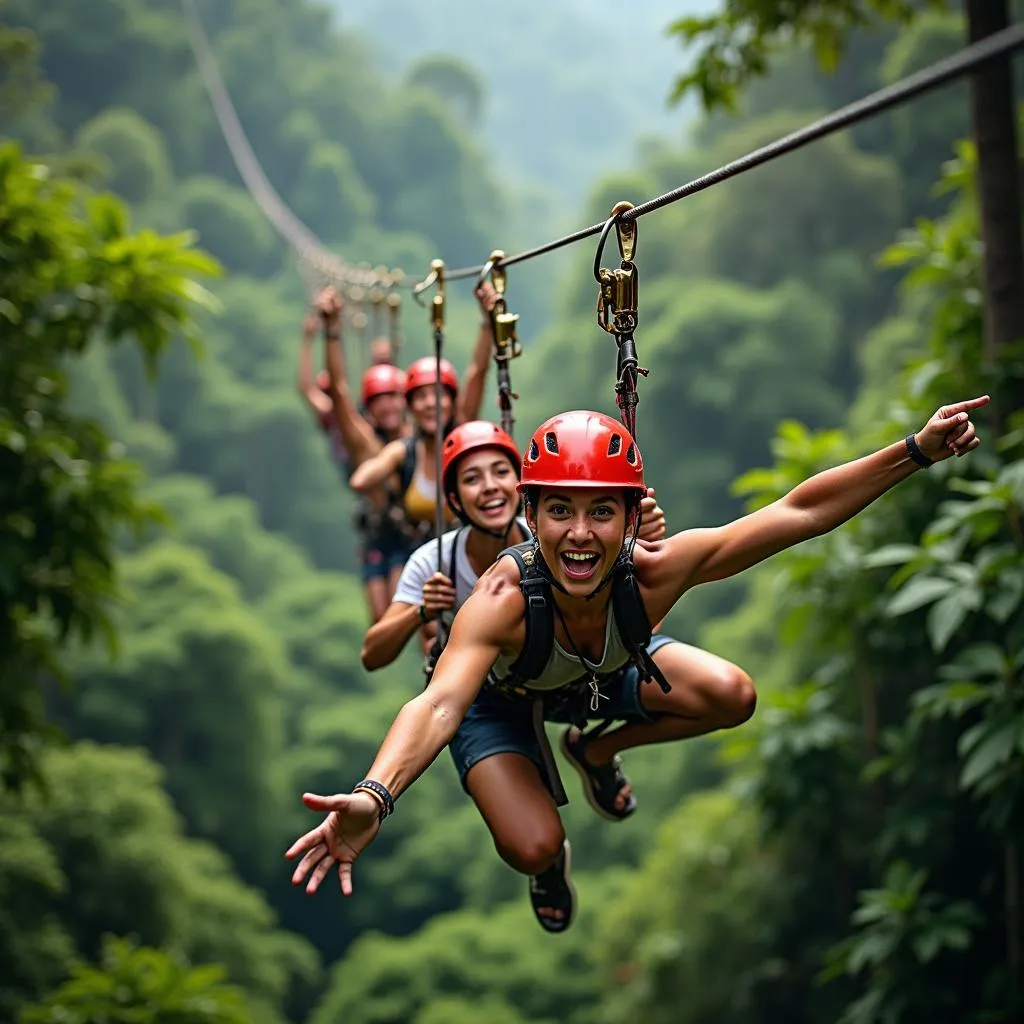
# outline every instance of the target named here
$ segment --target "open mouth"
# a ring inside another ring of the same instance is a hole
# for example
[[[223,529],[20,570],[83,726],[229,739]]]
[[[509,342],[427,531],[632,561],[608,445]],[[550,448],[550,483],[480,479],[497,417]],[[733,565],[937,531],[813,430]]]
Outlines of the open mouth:
[[[503,515],[507,507],[507,503],[506,499],[502,498],[490,501],[478,506],[479,511],[485,518],[497,518]]]
[[[567,551],[560,554],[561,563],[567,576],[574,580],[585,580],[594,575],[600,563],[600,555],[594,552],[574,551]]]

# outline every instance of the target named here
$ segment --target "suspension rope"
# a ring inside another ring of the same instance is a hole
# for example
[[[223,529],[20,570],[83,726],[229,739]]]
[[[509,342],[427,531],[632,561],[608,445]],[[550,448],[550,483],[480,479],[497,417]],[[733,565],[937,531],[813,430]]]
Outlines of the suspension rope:
[[[200,20],[194,0],[181,0],[192,50],[222,133],[236,167],[248,192],[268,221],[297,255],[300,275],[309,292],[314,292],[313,275],[337,285],[351,285],[369,288],[376,284],[411,285],[414,281],[389,271],[384,281],[380,280],[377,273],[365,266],[354,266],[331,252],[323,243],[286,205],[268,180],[247,138],[221,76],[211,45]]]

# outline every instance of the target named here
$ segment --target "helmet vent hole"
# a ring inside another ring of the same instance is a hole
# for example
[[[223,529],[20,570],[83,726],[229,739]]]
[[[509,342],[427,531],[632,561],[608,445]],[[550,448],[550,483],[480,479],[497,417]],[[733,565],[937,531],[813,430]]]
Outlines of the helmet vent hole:
[[[539,448],[534,438],[531,441],[529,452],[529,459],[532,461],[536,461],[539,457]]]
[[[637,461],[636,449],[635,444],[631,442],[627,449],[625,457],[627,462],[631,465],[635,465]]]
[[[555,455],[559,455],[559,448],[557,438],[553,431],[547,431],[544,438],[545,447],[549,454]]]
[[[621,449],[622,440],[619,434],[613,434],[609,442],[607,454],[610,456],[618,455]]]

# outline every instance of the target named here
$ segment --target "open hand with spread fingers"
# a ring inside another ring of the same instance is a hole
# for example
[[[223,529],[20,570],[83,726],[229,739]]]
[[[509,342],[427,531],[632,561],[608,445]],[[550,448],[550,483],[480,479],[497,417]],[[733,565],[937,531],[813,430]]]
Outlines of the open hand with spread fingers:
[[[381,803],[366,791],[326,796],[309,793],[303,795],[303,803],[310,809],[329,812],[321,824],[298,839],[284,854],[290,860],[304,853],[292,876],[292,884],[298,886],[306,880],[306,893],[313,895],[337,862],[342,893],[348,897],[352,892],[352,865],[360,853],[375,838],[380,827]]]
[[[939,462],[953,455],[961,456],[977,447],[981,443],[970,417],[971,412],[988,404],[991,399],[986,395],[941,407],[914,436],[918,448],[925,457],[933,462]]]

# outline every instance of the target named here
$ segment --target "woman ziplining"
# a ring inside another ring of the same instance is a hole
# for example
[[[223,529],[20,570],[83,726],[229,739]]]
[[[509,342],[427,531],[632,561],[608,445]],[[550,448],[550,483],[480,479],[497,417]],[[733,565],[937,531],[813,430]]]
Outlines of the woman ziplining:
[[[405,373],[387,361],[375,362],[362,375],[360,393],[362,412],[356,405],[348,384],[341,332],[343,304],[337,291],[331,287],[322,290],[315,300],[315,311],[305,319],[299,359],[299,389],[317,418],[318,424],[330,441],[332,458],[347,481],[358,467],[381,451],[386,445],[410,434],[405,417]],[[404,521],[404,514],[392,489],[386,484],[358,496],[353,524],[360,537],[360,562],[365,596],[372,623],[377,621],[389,605],[401,570],[414,545]],[[312,344],[318,323],[323,328],[326,369],[312,376]],[[391,352],[378,345],[379,356],[390,356]]]
[[[629,204],[617,204],[601,235],[593,272],[599,285],[598,325],[615,336],[617,355],[615,394],[625,425],[599,412],[577,411],[553,417],[537,428],[523,458],[518,492],[524,496],[527,525],[534,539],[505,550],[456,613],[450,636],[425,690],[401,709],[366,777],[347,794],[302,796],[308,808],[328,812],[324,821],[289,847],[286,858],[302,857],[291,878],[312,894],[337,862],[342,892],[352,894],[352,864],[393,810],[395,801],[448,745],[464,787],[477,805],[502,859],[529,878],[530,901],[539,924],[548,932],[563,932],[572,922],[577,901],[571,879],[571,851],[557,807],[567,802],[543,723],[566,723],[559,745],[581,779],[587,802],[606,819],[623,820],[638,806],[618,757],[622,751],[644,745],[687,739],[744,723],[754,711],[756,696],[751,679],[736,665],[652,631],[690,588],[730,577],[786,549],[839,527],[919,467],[971,451],[980,443],[968,413],[988,403],[986,396],[939,409],[920,431],[875,453],[813,476],[771,505],[719,528],[687,530],[656,542],[640,540],[645,483],[642,454],[634,436],[639,368],[634,333],[638,321],[637,224],[618,220]],[[602,245],[615,226],[622,263],[615,271],[600,268]]]
[[[628,785],[615,762],[622,751],[643,745],[686,739],[743,723],[754,710],[755,694],[750,678],[724,661],[663,637],[653,636],[639,649],[645,624],[663,618],[688,590],[703,583],[729,578],[792,546],[835,529],[921,467],[972,451],[980,443],[969,413],[989,402],[985,396],[940,408],[919,431],[872,454],[814,475],[772,504],[722,527],[686,530],[655,543],[636,541],[638,503],[645,492],[641,451],[620,423],[600,413],[583,411],[554,416],[537,429],[524,456],[519,490],[526,498],[526,519],[537,542],[510,550],[485,573],[454,619],[451,635],[427,688],[402,707],[365,778],[348,793],[302,796],[307,807],[327,813],[324,821],[289,847],[286,858],[302,857],[291,878],[313,895],[336,863],[343,894],[351,895],[353,862],[374,838],[397,800],[449,743],[463,784],[477,805],[504,861],[528,877],[537,920],[549,931],[563,931],[573,922],[576,900],[570,877],[570,850],[553,793],[560,788],[543,737],[543,721],[571,723],[562,735],[563,751],[582,777],[587,795],[608,817],[621,818],[630,812],[615,799]],[[597,717],[625,723],[611,731],[581,731],[586,721]],[[642,686],[643,675],[654,676],[662,686]]]

